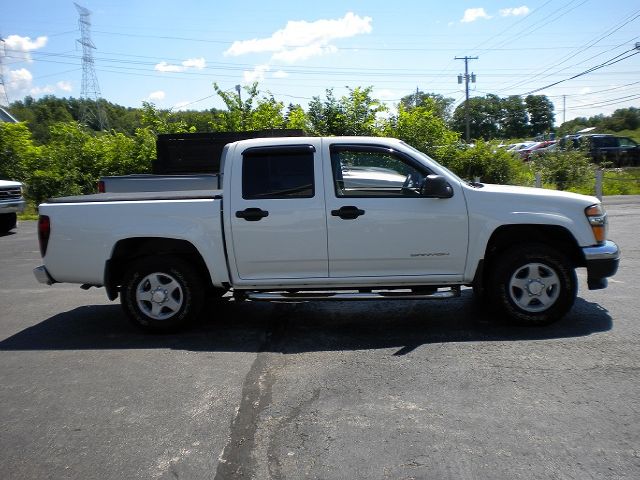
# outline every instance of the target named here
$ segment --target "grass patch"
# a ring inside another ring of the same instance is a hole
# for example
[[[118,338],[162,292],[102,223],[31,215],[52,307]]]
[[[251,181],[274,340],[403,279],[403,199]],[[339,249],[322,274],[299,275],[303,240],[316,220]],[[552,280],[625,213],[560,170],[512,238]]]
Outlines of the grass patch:
[[[628,168],[626,169],[606,169],[604,173],[603,190],[603,195],[640,195],[640,168]]]
[[[27,205],[23,213],[19,214],[18,215],[18,219],[23,221],[28,220],[38,220],[38,216],[39,216],[37,207],[33,204],[31,202],[27,202]]]

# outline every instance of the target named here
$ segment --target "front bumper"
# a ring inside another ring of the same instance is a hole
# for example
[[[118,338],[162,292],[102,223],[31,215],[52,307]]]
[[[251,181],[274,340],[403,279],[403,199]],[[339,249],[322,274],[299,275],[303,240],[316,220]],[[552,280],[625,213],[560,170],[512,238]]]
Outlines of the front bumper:
[[[50,285],[57,283],[49,273],[44,265],[37,267],[33,270],[34,274],[39,283]]]
[[[606,288],[607,284],[607,277],[611,277],[617,272],[620,259],[620,249],[613,241],[606,241],[603,245],[591,247],[583,247],[583,252],[586,262],[588,277],[588,288],[591,290]]]
[[[22,199],[10,200],[4,200],[0,201],[0,214],[21,213],[25,210],[26,202]]]

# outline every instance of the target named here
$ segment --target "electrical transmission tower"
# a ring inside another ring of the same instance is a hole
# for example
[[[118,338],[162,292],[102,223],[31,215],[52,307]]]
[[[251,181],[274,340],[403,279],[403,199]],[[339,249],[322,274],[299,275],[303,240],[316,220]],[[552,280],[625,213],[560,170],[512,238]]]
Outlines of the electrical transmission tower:
[[[7,107],[9,105],[9,101],[6,84],[4,78],[4,74],[3,63],[5,56],[6,58],[5,41],[0,34],[0,48],[1,46],[0,53],[0,89],[2,89],[3,95],[0,99],[0,105],[4,103]]]
[[[98,126],[99,130],[104,130],[108,128],[106,116],[103,109],[98,101],[101,95],[94,64],[93,51],[96,48],[92,40],[90,31],[91,23],[90,19],[91,11],[75,3],[74,4],[80,16],[79,23],[81,38],[77,40],[82,47],[83,51],[82,60],[82,77],[80,115],[79,121],[86,125],[93,123]]]

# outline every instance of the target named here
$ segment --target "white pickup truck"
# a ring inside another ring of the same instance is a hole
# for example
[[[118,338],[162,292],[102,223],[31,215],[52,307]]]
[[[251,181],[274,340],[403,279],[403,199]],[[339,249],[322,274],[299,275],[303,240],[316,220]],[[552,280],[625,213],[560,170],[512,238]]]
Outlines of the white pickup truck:
[[[44,264],[33,271],[41,283],[72,282],[88,286],[104,286],[109,300],[120,296],[123,309],[134,323],[149,330],[174,330],[198,316],[205,302],[213,302],[230,290],[236,300],[275,301],[399,299],[440,299],[458,296],[462,286],[473,286],[477,295],[500,314],[520,324],[541,325],[560,319],[572,306],[577,293],[576,267],[587,267],[589,289],[604,288],[618,267],[620,255],[617,245],[607,239],[607,218],[601,203],[594,197],[540,189],[467,183],[419,151],[396,139],[359,137],[296,137],[243,140],[226,145],[222,154],[220,190],[102,194],[54,199],[40,205],[39,238]]]

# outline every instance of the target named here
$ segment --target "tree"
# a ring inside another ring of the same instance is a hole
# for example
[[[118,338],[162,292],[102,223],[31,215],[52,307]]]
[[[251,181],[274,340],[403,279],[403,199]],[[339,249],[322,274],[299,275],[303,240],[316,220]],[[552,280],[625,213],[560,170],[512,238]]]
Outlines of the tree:
[[[310,130],[309,121],[307,115],[304,111],[300,105],[289,104],[288,110],[285,116],[285,125],[287,129],[298,129],[302,130],[306,132]]]
[[[39,156],[41,148],[35,145],[32,138],[32,134],[25,123],[8,123],[0,122],[0,178],[24,181],[28,172],[30,167]]]
[[[526,106],[520,96],[515,95],[502,99],[502,103],[501,138],[521,138],[526,136],[528,132],[528,125],[529,119]]]
[[[403,104],[399,105],[397,114],[389,119],[384,129],[384,135],[398,138],[421,151],[437,159],[448,156],[445,152],[450,152],[459,139],[459,135],[448,129],[433,103],[427,102],[427,106],[415,107],[407,110]]]
[[[69,102],[51,95],[47,95],[38,100],[34,100],[31,96],[26,96],[23,102],[16,102],[12,103],[9,109],[16,118],[26,123],[33,134],[34,141],[39,144],[44,144],[48,140],[49,132],[49,128],[53,123],[62,122],[73,121],[74,118],[69,107]]]
[[[260,93],[257,81],[251,85],[243,87],[245,94],[245,100],[243,101],[240,93],[223,91],[218,85],[214,83],[214,89],[224,102],[227,107],[226,111],[217,112],[211,125],[213,131],[246,131],[268,129],[280,129],[285,127],[285,119],[283,114],[284,104],[278,101],[270,94],[259,97]]]
[[[530,135],[539,135],[553,130],[554,120],[554,105],[545,95],[530,95],[526,97],[525,101],[530,120]]]
[[[343,136],[354,135],[377,136],[381,134],[382,128],[378,119],[378,114],[386,111],[386,107],[377,99],[372,98],[371,94],[373,87],[362,88],[358,87],[352,89],[348,87],[349,93],[338,100],[334,97],[332,88],[327,90],[324,102],[317,96],[313,98],[309,105],[308,117],[311,131],[317,135],[334,135]]]
[[[342,130],[342,119],[344,116],[343,106],[335,97],[332,89],[325,90],[325,100],[321,100],[319,96],[314,96],[309,104],[308,116],[311,132],[315,135],[323,136],[326,135],[343,135]]]
[[[484,97],[478,97],[470,98],[468,108],[469,112],[470,130],[471,138],[477,139],[481,138],[486,140],[496,138],[501,129],[502,113],[502,101],[497,95],[489,94]],[[460,133],[464,132],[466,127],[465,112],[465,105],[463,101],[454,112],[452,120],[452,126],[454,130]]]
[[[413,108],[422,107],[427,107],[432,110],[435,110],[436,115],[446,122],[450,122],[452,111],[452,107],[455,100],[449,97],[444,97],[443,95],[432,93],[426,93],[418,90],[414,93],[403,97],[400,101],[400,106],[401,104],[406,112]]]

